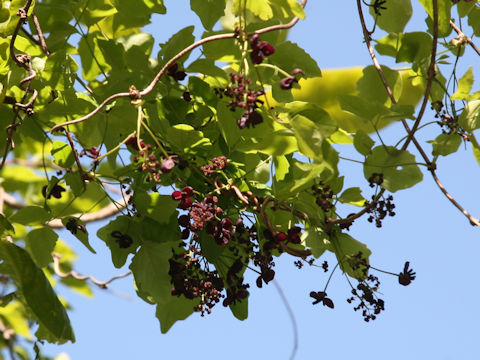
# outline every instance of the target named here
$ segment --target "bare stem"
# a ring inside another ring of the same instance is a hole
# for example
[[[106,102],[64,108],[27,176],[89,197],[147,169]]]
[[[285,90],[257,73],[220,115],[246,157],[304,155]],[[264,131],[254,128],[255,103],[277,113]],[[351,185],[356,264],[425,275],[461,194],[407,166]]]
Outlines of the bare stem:
[[[98,281],[95,277],[87,275],[88,276],[82,275],[73,270],[72,270],[67,273],[62,272],[60,268],[60,261],[61,255],[57,254],[58,253],[53,253],[53,263],[54,271],[56,275],[62,278],[66,278],[71,277],[83,281],[89,280],[99,287],[103,289],[107,289],[109,284],[114,281],[118,279],[124,278],[131,275],[132,273],[131,271],[118,275],[114,276],[106,281]]]

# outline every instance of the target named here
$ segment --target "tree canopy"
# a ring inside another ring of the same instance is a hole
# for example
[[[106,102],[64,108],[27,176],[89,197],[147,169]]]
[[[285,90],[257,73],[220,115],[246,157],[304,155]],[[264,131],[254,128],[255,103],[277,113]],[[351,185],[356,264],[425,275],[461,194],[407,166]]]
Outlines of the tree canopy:
[[[31,351],[43,359],[38,342],[63,343],[76,340],[68,315],[68,300],[59,299],[55,286],[60,283],[88,295],[91,286],[106,288],[119,277],[132,276],[137,295],[155,306],[162,333],[194,313],[207,317],[218,306],[227,306],[239,321],[247,318],[250,286],[261,288],[274,281],[276,257],[291,257],[297,267],[316,266],[331,275],[323,288],[310,289],[311,302],[333,309],[336,301],[327,294],[330,278],[336,271],[344,274],[352,290],[348,300],[367,323],[376,319],[385,309],[388,294],[381,294],[379,276],[393,276],[400,285],[407,286],[417,277],[407,258],[402,269],[380,269],[370,262],[371,250],[350,233],[361,216],[378,228],[395,213],[394,193],[414,187],[427,174],[465,220],[466,225],[480,226],[479,221],[450,194],[437,175],[440,159],[456,152],[463,143],[480,163],[480,146],[474,134],[480,126],[480,92],[473,90],[473,67],[457,75],[457,67],[466,51],[480,53],[472,37],[480,35],[480,8],[477,1],[421,0],[427,18],[421,29],[403,32],[413,12],[410,0],[356,1],[366,50],[371,54],[372,66],[342,70],[326,70],[298,44],[288,40],[288,31],[309,14],[307,0],[190,0],[190,7],[204,26],[202,38],[195,38],[193,25],[175,31],[154,55],[155,38],[143,29],[155,14],[169,14],[162,0],[69,0],[3,1],[0,16],[0,118],[5,135],[0,138],[0,264],[1,286],[0,325],[2,354],[28,359]],[[99,238],[109,249],[114,267],[131,269],[104,282],[75,271],[75,253],[67,242],[60,239],[56,230],[65,228],[93,254],[92,238]],[[339,170],[341,161],[355,161],[363,166],[364,182],[353,187],[344,186],[350,175]],[[381,130],[395,121],[405,129],[392,144],[383,140]],[[417,131],[426,126],[437,128],[435,138],[418,140]],[[402,69],[391,68],[381,64],[382,57],[391,57]],[[89,223],[107,220],[96,234],[89,233]],[[254,285],[244,281],[245,270],[259,274]],[[334,254],[337,262],[331,265],[322,258],[326,251]],[[424,116],[432,108],[435,121]],[[346,147],[356,158],[344,155]]]

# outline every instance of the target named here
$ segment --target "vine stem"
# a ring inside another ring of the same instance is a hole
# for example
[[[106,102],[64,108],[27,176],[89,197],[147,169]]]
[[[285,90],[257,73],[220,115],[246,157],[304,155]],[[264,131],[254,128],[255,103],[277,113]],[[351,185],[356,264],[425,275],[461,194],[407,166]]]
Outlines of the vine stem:
[[[56,131],[65,126],[82,122],[91,118],[112,101],[119,98],[129,97],[133,100],[137,100],[149,94],[155,87],[163,76],[171,66],[181,58],[192,51],[196,48],[204,44],[215,41],[226,39],[232,39],[237,37],[237,33],[232,33],[218,34],[204,38],[188,46],[179,52],[174,56],[164,65],[151,82],[143,91],[133,91],[131,88],[129,92],[122,92],[114,94],[108,97],[90,113],[80,118],[58,124],[51,128],[51,132]],[[253,32],[252,34],[261,34],[273,31],[292,28],[300,19],[296,16],[293,20],[286,24],[270,26]],[[308,0],[302,0],[301,4],[303,8]]]
[[[427,73],[427,82],[425,91],[423,101],[416,120],[411,130],[409,132],[407,129],[408,135],[403,146],[402,145],[402,150],[405,150],[413,139],[414,134],[416,132],[425,112],[428,103],[432,85],[434,79],[436,74],[435,68],[436,64],[436,58],[438,38],[438,0],[432,0],[433,12],[433,34],[431,54],[430,64]]]
[[[118,279],[124,278],[131,275],[132,273],[131,271],[118,275],[114,276],[106,281],[98,281],[95,277],[88,275],[81,275],[75,271],[73,269],[67,273],[62,272],[60,268],[60,260],[61,256],[57,253],[53,253],[53,263],[54,271],[56,275],[62,278],[66,278],[71,277],[83,281],[89,280],[96,285],[103,289],[107,289],[109,284],[114,281]]]
[[[424,115],[433,80],[435,76],[435,62],[438,37],[438,0],[433,0],[433,40],[430,64],[427,75],[427,84],[422,105],[413,128],[411,130],[403,118],[402,123],[408,134],[407,139],[401,149],[405,150],[411,140],[428,166],[428,169],[436,184],[449,201],[466,216],[472,225],[476,226],[480,226],[480,220],[474,217],[451,196],[440,181],[436,173],[434,164],[430,160],[423,149],[414,136],[416,130],[417,130],[421,120]],[[370,35],[366,27],[360,0],[357,0],[357,6],[366,44],[374,65],[389,96],[393,104],[397,103],[392,91],[379,64],[370,41]],[[365,214],[365,209],[360,212],[341,220],[346,223],[348,219],[354,219],[358,218],[357,214]]]

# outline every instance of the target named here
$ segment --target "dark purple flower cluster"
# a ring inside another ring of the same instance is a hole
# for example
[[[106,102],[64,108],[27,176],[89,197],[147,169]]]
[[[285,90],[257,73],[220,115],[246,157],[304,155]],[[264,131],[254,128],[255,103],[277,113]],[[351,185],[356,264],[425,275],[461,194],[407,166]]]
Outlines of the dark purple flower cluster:
[[[298,74],[305,75],[304,71],[300,69],[296,68],[291,73],[291,75],[284,78],[280,81],[280,87],[284,90],[286,90],[291,89],[294,83],[298,83],[298,79],[294,76]]]
[[[211,160],[212,163],[200,167],[205,176],[209,177],[211,175],[217,172],[217,171],[225,169],[228,163],[227,158],[224,156],[220,156],[212,159]]]
[[[269,43],[265,41],[261,41],[258,34],[254,34],[250,39],[250,44],[252,50],[250,54],[251,59],[254,64],[258,64],[262,63],[265,57],[272,55],[275,51],[274,47]]]

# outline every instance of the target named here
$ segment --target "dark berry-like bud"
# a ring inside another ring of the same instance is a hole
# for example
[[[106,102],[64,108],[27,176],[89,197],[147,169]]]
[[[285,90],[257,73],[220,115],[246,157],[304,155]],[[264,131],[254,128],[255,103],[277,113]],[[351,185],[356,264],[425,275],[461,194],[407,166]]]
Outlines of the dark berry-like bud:
[[[286,234],[282,232],[281,232],[276,235],[275,236],[275,241],[280,242],[285,241],[287,238],[287,234]]]
[[[187,197],[192,197],[194,195],[194,191],[192,187],[188,186],[187,186],[182,189],[182,194],[183,194]]]
[[[183,197],[182,192],[181,192],[177,190],[173,192],[171,196],[173,197],[171,198],[178,201],[181,200]]]

